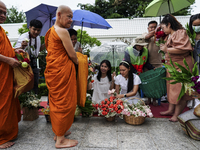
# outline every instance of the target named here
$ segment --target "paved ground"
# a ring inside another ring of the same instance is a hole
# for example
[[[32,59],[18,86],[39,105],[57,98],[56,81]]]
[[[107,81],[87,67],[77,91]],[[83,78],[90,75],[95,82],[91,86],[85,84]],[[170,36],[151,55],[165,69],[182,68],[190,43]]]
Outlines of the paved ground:
[[[83,118],[80,116],[75,119],[70,130],[73,133],[67,137],[69,138],[78,140],[79,144],[73,148],[67,148],[73,150],[200,150],[200,141],[196,141],[188,137],[183,131],[180,126],[178,122],[176,123],[169,122],[167,118],[146,118],[144,124],[137,126],[129,125],[123,120],[119,118],[112,122],[108,122],[104,117],[99,117]],[[19,124],[19,134],[14,146],[8,149],[13,150],[55,150],[55,143],[53,139],[54,134],[51,128],[51,124],[46,122],[45,116],[40,116],[37,120],[31,121],[21,121]],[[42,100],[44,101],[47,99],[43,96]]]
[[[75,139],[79,141],[79,143],[76,147],[72,148],[67,148],[74,150],[200,150],[200,141],[196,141],[192,139],[185,135],[178,123],[173,123],[168,121],[168,119],[160,118],[146,118],[144,124],[137,126],[126,124],[122,119],[118,118],[113,122],[107,122],[104,117],[99,117],[83,118],[79,116],[75,120],[70,130],[73,133],[67,137],[71,139]],[[54,135],[51,128],[51,123],[46,123],[45,116],[40,116],[37,120],[33,121],[21,121],[19,124],[19,134],[14,146],[8,149],[13,150],[55,150],[54,144],[56,143],[52,140]]]

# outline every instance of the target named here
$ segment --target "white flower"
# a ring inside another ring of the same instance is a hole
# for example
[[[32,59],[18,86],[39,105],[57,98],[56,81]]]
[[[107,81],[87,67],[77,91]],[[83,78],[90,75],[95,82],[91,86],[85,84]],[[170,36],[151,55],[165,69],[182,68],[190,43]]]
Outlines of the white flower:
[[[86,97],[90,97],[92,96],[88,93],[86,93]]]
[[[29,39],[27,38],[25,38],[24,41],[29,42]]]
[[[33,103],[36,104],[38,103],[37,100],[33,100]]]
[[[37,104],[33,104],[35,108],[36,107],[39,106]]]

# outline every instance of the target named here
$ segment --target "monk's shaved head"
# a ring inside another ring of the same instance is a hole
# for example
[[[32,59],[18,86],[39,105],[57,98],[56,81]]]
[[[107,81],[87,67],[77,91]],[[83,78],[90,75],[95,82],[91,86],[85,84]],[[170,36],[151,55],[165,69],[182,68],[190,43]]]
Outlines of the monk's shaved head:
[[[7,10],[5,4],[0,0],[0,12],[1,10],[0,19],[0,24],[5,22],[6,20],[6,16]]]
[[[56,25],[62,28],[68,28],[72,25],[70,24],[74,21],[72,21],[73,13],[70,7],[64,5],[60,5],[57,9],[56,16],[56,20],[55,25]]]
[[[6,5],[0,0],[0,7],[2,7],[6,8]]]
[[[71,8],[65,5],[60,5],[57,9],[56,15],[57,14],[58,14],[59,11],[61,13],[72,12]]]

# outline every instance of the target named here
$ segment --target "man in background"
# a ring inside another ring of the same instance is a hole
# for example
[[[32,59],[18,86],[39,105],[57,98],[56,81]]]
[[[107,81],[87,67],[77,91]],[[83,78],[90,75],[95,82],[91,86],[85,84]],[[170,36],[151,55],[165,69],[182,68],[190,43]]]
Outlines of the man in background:
[[[40,51],[44,50],[45,48],[45,44],[41,45],[41,42],[39,34],[40,34],[42,28],[42,24],[39,20],[35,20],[35,19],[30,21],[29,32],[27,32],[21,35],[18,40],[15,46],[15,48],[19,48],[23,49],[28,52],[28,53],[30,57],[30,64],[34,74],[34,85],[33,90],[35,94],[38,94],[38,90],[39,76],[39,66],[37,64],[37,59]]]

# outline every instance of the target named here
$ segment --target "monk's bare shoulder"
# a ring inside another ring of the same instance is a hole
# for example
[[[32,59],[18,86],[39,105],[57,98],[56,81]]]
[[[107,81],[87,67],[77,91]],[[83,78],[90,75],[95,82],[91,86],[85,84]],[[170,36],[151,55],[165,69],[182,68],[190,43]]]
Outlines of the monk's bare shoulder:
[[[55,30],[58,35],[61,39],[65,38],[69,38],[70,37],[69,34],[68,30],[64,28],[58,27],[60,26],[55,26]]]

